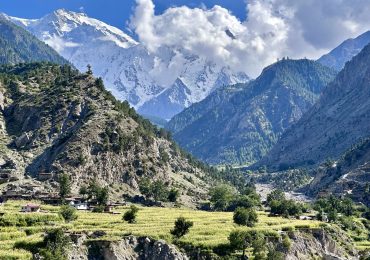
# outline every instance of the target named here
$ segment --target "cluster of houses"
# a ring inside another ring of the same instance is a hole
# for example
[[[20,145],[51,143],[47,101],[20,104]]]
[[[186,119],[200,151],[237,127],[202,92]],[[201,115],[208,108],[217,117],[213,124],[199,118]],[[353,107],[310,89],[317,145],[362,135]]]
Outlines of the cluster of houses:
[[[64,200],[68,203],[67,204],[73,207],[77,210],[93,211],[96,206],[97,206],[96,203],[92,202],[86,202],[83,198],[77,197],[69,197],[71,198],[67,198]],[[22,212],[40,212],[41,208],[39,204],[30,203],[26,203],[28,204],[22,206],[21,211]],[[117,212],[114,212],[114,208],[118,206],[123,206],[127,204],[125,202],[121,203],[115,202],[117,203],[111,203],[105,206],[104,211],[104,212],[114,214],[121,214]],[[58,198],[57,203],[51,203],[49,202],[54,202],[54,198],[53,200],[47,199],[49,200],[42,200],[43,202],[56,205],[60,203],[60,198]]]

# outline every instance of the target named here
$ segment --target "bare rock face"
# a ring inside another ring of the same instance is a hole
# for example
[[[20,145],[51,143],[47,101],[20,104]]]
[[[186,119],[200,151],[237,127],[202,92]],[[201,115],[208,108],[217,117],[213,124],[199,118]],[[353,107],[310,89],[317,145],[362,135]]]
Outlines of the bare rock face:
[[[289,236],[292,242],[291,247],[285,256],[285,259],[290,260],[313,259],[338,260],[353,259],[358,259],[358,255],[355,250],[349,251],[345,249],[348,242],[348,237],[340,232],[336,232],[335,235],[331,235],[328,231],[321,229],[314,230],[293,232]],[[346,247],[351,248],[353,247]]]
[[[186,255],[178,250],[175,246],[167,244],[166,242],[161,240],[157,241],[151,239],[147,237],[138,237],[130,236],[118,241],[96,241],[86,242],[86,235],[81,235],[75,242],[71,251],[68,259],[73,260],[127,260],[185,260],[189,259]]]
[[[4,84],[0,90],[8,101],[0,115],[0,123],[5,122],[4,132],[0,131],[0,148],[4,149],[6,155],[14,161],[17,169],[12,175],[33,177],[40,180],[40,173],[50,173],[57,178],[60,173],[68,173],[73,183],[72,192],[77,193],[80,185],[89,183],[92,179],[102,185],[111,187],[112,198],[122,198],[123,194],[133,196],[141,194],[138,185],[143,178],[160,179],[170,187],[183,187],[180,200],[186,202],[191,201],[192,207],[207,195],[207,184],[203,179],[205,173],[172,142],[167,132],[159,130],[141,117],[126,103],[119,102],[105,90],[101,79],[95,79],[92,75],[80,73],[67,66],[39,64],[29,66],[19,70],[3,69],[3,77],[14,76],[14,84]],[[37,73],[38,81],[22,73]],[[15,84],[22,87],[22,92],[18,91],[21,87],[11,87]],[[192,190],[190,198],[186,190]],[[189,174],[194,182],[189,182]],[[18,65],[18,69],[27,65]]]

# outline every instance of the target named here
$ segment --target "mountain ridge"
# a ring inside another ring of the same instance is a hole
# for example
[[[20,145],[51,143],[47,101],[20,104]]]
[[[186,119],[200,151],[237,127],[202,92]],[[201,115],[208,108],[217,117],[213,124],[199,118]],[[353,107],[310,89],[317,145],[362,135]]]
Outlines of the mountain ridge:
[[[175,140],[186,149],[202,159],[212,164],[225,163],[240,164],[251,163],[262,157],[272,146],[283,132],[292,124],[297,121],[300,117],[317,99],[325,85],[334,77],[335,72],[314,61],[304,60],[282,60],[265,68],[259,77],[247,84],[241,84],[219,89],[202,101],[193,105],[177,115],[168,123],[167,128],[174,133]]]
[[[277,170],[280,164],[283,168],[318,164],[327,158],[336,159],[343,153],[362,138],[366,138],[370,130],[369,120],[370,110],[368,87],[370,84],[370,70],[369,66],[370,56],[370,45],[367,45],[360,53],[351,60],[337,76],[333,82],[326,88],[318,102],[293,126],[284,134],[280,140],[266,157],[260,161],[257,165],[266,165]]]

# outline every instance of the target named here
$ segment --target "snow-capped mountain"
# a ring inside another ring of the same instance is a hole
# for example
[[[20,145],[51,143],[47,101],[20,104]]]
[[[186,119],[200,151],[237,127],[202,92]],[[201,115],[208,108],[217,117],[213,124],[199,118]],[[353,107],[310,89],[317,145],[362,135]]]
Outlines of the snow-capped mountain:
[[[10,20],[22,26],[55,49],[65,58],[82,71],[86,70],[87,63],[91,65],[96,76],[102,77],[108,90],[121,100],[127,100],[142,114],[168,119],[192,104],[201,101],[215,89],[224,85],[247,82],[249,78],[245,73],[235,73],[228,68],[211,62],[180,49],[163,47],[154,54],[150,53],[146,48],[119,29],[87,16],[85,14],[72,12],[60,9],[39,19],[30,20],[12,17],[4,15]]]

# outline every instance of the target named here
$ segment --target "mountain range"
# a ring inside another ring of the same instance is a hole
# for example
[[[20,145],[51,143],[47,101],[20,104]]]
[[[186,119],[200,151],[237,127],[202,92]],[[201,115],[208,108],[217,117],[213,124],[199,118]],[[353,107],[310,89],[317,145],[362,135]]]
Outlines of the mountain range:
[[[349,62],[345,66],[335,79],[324,91],[319,101],[293,126],[286,132],[267,156],[258,163],[258,165],[266,165],[272,168],[277,169],[309,165],[316,165],[330,158],[335,160],[341,156],[345,151],[365,138],[369,137],[370,127],[370,96],[369,92],[370,80],[370,45],[367,45],[362,51]]]
[[[190,107],[174,117],[168,124],[167,128],[174,133],[175,140],[186,149],[203,160],[213,164],[250,164],[262,158],[273,146],[284,132],[288,128],[300,119],[303,114],[315,103],[324,88],[335,76],[335,72],[329,68],[311,60],[292,60],[284,59],[264,69],[261,75],[255,80],[247,84],[241,84],[220,89],[214,92],[204,100]]]
[[[168,119],[193,103],[201,101],[214,90],[222,86],[249,81],[248,75],[241,72],[234,73],[230,68],[221,66],[181,49],[169,47],[163,47],[154,54],[149,52],[145,47],[119,29],[87,16],[82,13],[77,13],[60,9],[39,19],[24,19],[12,17],[2,14],[6,18],[23,27],[52,47],[81,71],[85,71],[87,64],[91,65],[95,75],[102,77],[108,90],[112,92],[114,96],[121,100],[126,100],[142,114]]]

